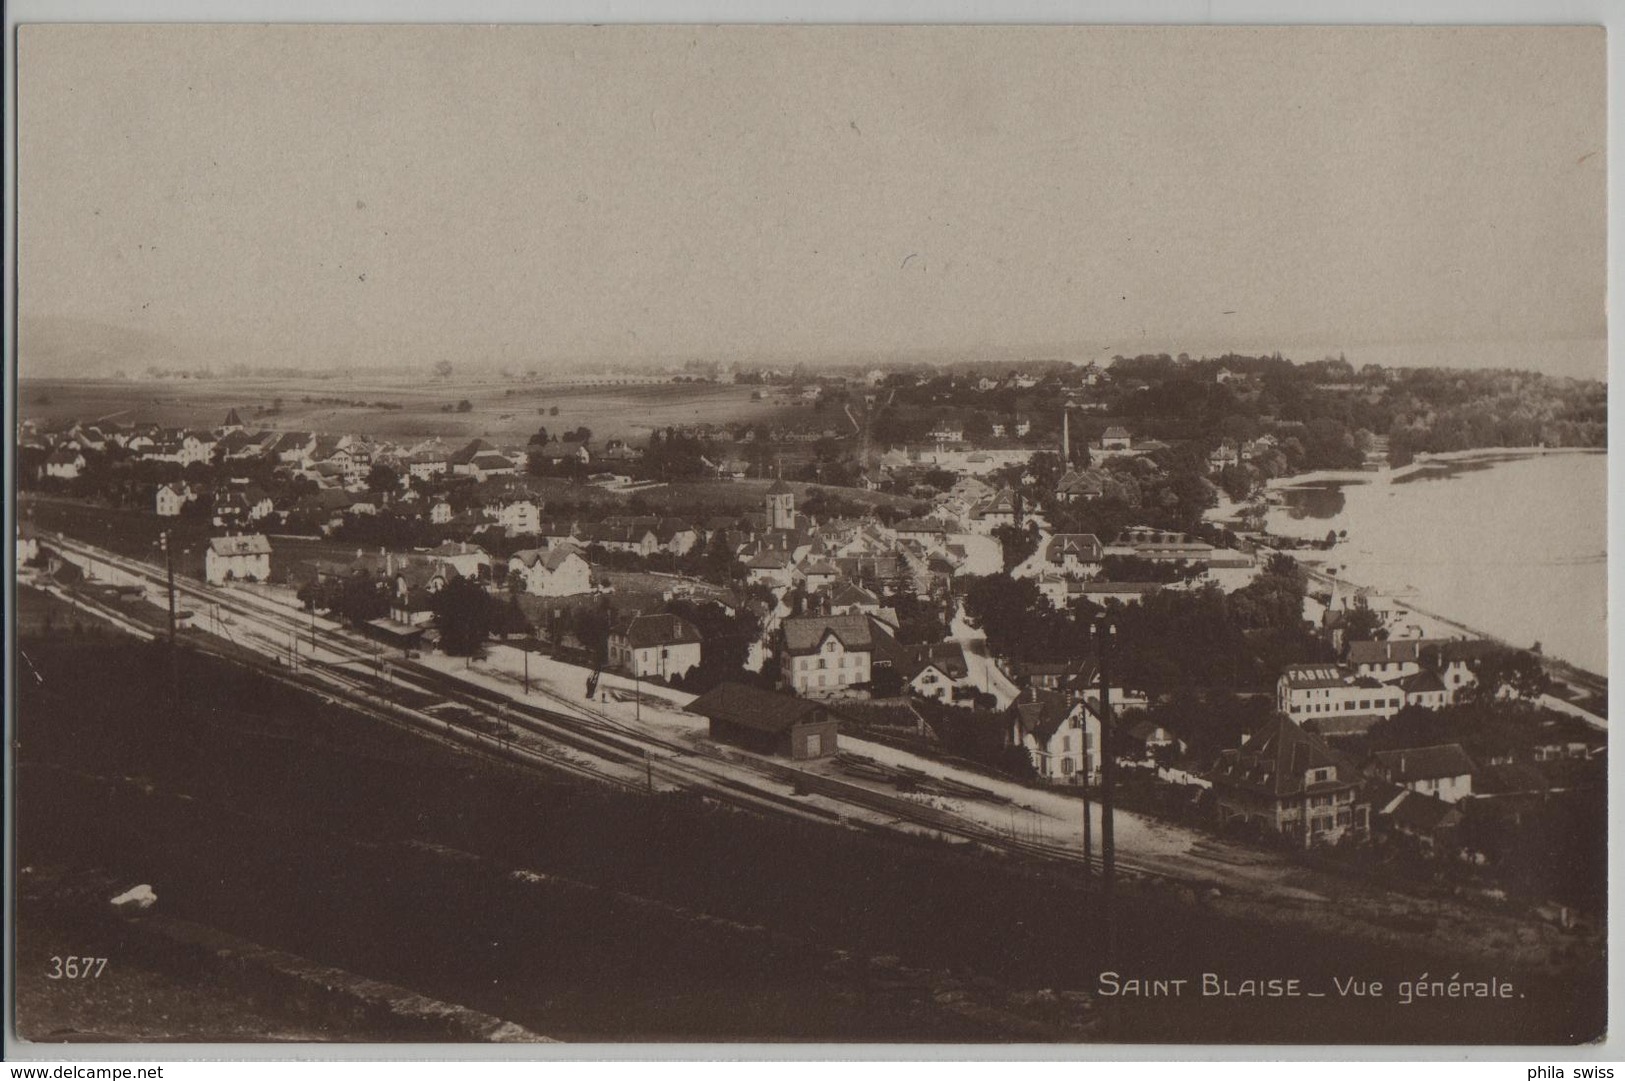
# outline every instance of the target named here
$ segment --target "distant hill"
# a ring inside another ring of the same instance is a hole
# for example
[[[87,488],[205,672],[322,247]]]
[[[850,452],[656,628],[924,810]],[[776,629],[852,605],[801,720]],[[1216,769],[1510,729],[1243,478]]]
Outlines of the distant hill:
[[[19,320],[18,373],[21,378],[91,378],[110,377],[121,371],[133,377],[153,365],[163,369],[194,366],[200,358],[167,337],[152,332],[67,317],[24,317]]]

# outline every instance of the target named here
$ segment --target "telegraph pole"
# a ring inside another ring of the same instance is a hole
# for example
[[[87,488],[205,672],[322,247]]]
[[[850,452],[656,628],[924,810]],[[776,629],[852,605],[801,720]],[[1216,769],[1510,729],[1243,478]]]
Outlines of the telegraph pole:
[[[523,693],[528,697],[529,689],[528,666],[529,649],[527,645],[523,652],[524,673],[523,680]]]
[[[1101,845],[1102,859],[1102,891],[1104,950],[1106,962],[1110,963],[1113,952],[1113,896],[1115,881],[1114,795],[1115,763],[1112,742],[1113,719],[1110,698],[1109,658],[1116,627],[1108,615],[1097,623],[1101,693],[1102,815]]]
[[[1085,748],[1082,787],[1083,827],[1084,875],[1086,885],[1093,885],[1093,871],[1092,864],[1093,852],[1089,786],[1091,765],[1087,748],[1087,710],[1085,710],[1084,727],[1084,738]]]
[[[165,554],[166,564],[168,615],[168,639],[170,648],[173,652],[176,643],[177,615],[174,569],[170,531],[166,530],[161,536],[161,547]]]
[[[168,612],[168,659],[170,670],[172,707],[178,717],[180,711],[180,687],[178,654],[176,638],[177,630],[177,608],[172,540],[170,531],[166,530],[161,537],[161,546],[165,554]]]

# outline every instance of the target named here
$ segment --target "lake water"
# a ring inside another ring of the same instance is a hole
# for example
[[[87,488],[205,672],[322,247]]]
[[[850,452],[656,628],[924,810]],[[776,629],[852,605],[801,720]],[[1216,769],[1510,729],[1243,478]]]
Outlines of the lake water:
[[[1565,454],[1456,465],[1447,472],[1426,472],[1395,482],[1331,485],[1286,490],[1287,506],[1271,508],[1267,528],[1281,535],[1321,538],[1330,530],[1347,530],[1347,539],[1325,555],[1347,580],[1402,594],[1418,606],[1523,647],[1540,642],[1545,652],[1602,675],[1607,671],[1606,595],[1607,591],[1607,455]]]

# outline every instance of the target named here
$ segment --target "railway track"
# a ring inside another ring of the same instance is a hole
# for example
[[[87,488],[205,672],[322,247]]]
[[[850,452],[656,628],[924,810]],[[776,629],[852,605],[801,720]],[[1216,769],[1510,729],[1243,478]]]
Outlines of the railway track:
[[[869,828],[876,825],[859,814],[881,815],[892,822],[973,843],[1014,856],[1081,866],[1085,857],[1072,847],[1017,837],[971,819],[870,788],[752,756],[729,755],[661,737],[539,687],[538,692],[570,710],[547,708],[410,659],[385,659],[377,647],[351,636],[336,624],[261,597],[176,578],[176,595],[208,613],[209,630],[189,638],[197,647],[226,656],[208,644],[212,634],[261,659],[258,669],[337,701],[335,696],[375,718],[487,756],[533,768],[560,770],[630,791],[687,790],[744,809]],[[163,569],[55,533],[43,538],[63,552],[112,569],[152,589],[167,586]],[[421,695],[520,731],[541,742],[540,748],[449,716],[441,717],[401,699]],[[110,605],[75,594],[74,603],[146,638],[156,635]],[[1120,874],[1170,879],[1178,876],[1118,858]],[[242,652],[231,652],[230,659],[247,664]],[[834,807],[807,801],[813,795]]]

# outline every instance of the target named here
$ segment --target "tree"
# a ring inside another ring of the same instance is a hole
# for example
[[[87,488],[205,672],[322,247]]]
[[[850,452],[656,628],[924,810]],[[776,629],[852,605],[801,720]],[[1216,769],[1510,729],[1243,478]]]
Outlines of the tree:
[[[453,366],[449,360],[442,359],[435,364],[433,370],[436,376],[443,379],[451,376],[453,370]]]
[[[457,413],[466,413],[472,411],[472,403],[467,399],[461,399],[456,406]]]
[[[1493,701],[1506,695],[1529,700],[1537,699],[1549,689],[1550,681],[1539,658],[1529,650],[1497,649],[1481,658],[1475,668],[1476,682],[1463,689],[1462,697],[1470,701]]]
[[[546,445],[549,441],[549,434],[545,426],[538,428],[535,434],[530,437],[527,445],[532,447]]]
[[[1357,597],[1353,606],[1349,609],[1343,625],[1345,642],[1374,640],[1387,637],[1382,616],[1373,609],[1363,595]]]
[[[1006,655],[1028,639],[1027,631],[1042,600],[1036,583],[1029,579],[1014,579],[1002,574],[967,579],[970,583],[964,594],[966,613],[983,631],[995,652]]]
[[[366,485],[369,491],[381,493],[395,490],[399,485],[399,475],[390,467],[381,463],[373,465],[366,478]]]
[[[1004,569],[1007,573],[1030,557],[1037,550],[1038,534],[1036,527],[1029,523],[1029,529],[1011,524],[1003,525],[994,528],[992,535],[1001,545]]]
[[[478,652],[488,636],[493,623],[492,600],[482,587],[465,578],[455,578],[433,595],[432,607],[440,637],[440,647],[445,653],[456,656],[472,656]]]

